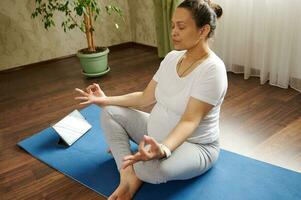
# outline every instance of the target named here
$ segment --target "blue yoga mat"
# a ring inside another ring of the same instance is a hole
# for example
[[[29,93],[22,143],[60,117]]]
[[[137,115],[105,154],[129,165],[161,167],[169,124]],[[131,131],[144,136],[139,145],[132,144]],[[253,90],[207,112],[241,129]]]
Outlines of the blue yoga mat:
[[[134,199],[167,199],[178,200],[187,199],[192,200],[196,199],[213,200],[301,200],[301,174],[296,172],[279,167],[230,152],[225,150],[222,150],[218,161],[214,167],[206,173],[199,177],[183,181],[173,181],[163,184],[155,185],[145,183],[137,193]],[[19,146],[38,159],[61,172],[67,176],[77,181],[104,196],[109,196],[119,184],[119,175],[112,156],[106,152],[107,146],[103,138],[99,120],[101,109],[95,105],[91,105],[81,111],[82,115],[93,125],[92,129],[70,147],[68,148],[58,145],[59,137],[52,128],[48,128],[18,143]]]

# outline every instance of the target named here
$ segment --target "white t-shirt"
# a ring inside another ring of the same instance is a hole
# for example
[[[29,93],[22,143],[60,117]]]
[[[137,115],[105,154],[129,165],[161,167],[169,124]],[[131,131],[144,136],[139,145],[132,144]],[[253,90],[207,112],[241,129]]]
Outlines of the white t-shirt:
[[[210,51],[209,57],[196,67],[194,70],[184,77],[179,77],[176,69],[177,63],[187,50],[182,51],[172,51],[167,54],[153,78],[157,83],[155,91],[155,97],[157,102],[151,112],[147,126],[149,135],[153,137],[161,143],[177,124],[181,118],[186,108],[189,98],[193,97],[204,102],[211,104],[214,106],[204,118],[191,136],[186,140],[193,143],[199,143],[204,144],[211,143],[217,140],[219,136],[219,119],[220,107],[226,94],[227,86],[227,75],[225,66],[222,60],[212,51]]]

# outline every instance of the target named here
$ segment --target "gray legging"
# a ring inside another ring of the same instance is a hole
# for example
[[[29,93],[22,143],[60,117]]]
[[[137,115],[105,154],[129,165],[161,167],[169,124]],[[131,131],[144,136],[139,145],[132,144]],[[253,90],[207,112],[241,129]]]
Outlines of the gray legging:
[[[172,155],[167,159],[158,159],[147,161],[141,161],[134,164],[134,170],[138,178],[142,181],[155,184],[162,183],[172,180],[182,180],[191,178],[202,174],[212,167],[212,166],[217,160],[219,153],[219,142],[217,141],[210,144],[197,144],[185,142],[172,152]],[[148,135],[147,130],[147,125],[149,114],[135,109],[116,106],[106,106],[103,107],[100,119],[105,138],[110,148],[118,168],[120,171],[123,157],[131,154],[129,139],[133,140],[137,145],[141,141],[144,135]]]

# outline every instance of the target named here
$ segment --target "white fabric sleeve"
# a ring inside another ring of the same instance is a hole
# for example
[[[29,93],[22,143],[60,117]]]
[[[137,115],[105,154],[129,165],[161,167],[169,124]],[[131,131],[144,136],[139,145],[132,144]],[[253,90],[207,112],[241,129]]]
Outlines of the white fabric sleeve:
[[[159,67],[157,71],[153,77],[153,81],[154,80],[158,83],[163,73],[163,68],[167,67],[165,65],[167,64],[168,60],[172,59],[172,55],[177,51],[172,50],[174,51],[169,52],[161,62]]]
[[[198,77],[194,81],[193,86],[192,84],[191,96],[199,100],[210,104],[214,106],[216,106],[225,92],[227,86],[227,82],[224,80],[226,79],[225,75],[223,71],[217,68],[221,66],[213,66],[215,65],[211,66],[203,73]]]

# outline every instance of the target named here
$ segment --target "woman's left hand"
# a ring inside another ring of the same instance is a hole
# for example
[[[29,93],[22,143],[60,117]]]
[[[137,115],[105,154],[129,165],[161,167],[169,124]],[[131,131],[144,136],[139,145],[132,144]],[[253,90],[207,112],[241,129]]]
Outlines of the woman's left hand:
[[[137,154],[125,156],[123,159],[123,164],[122,168],[124,169],[133,164],[139,161],[146,161],[154,159],[159,159],[165,156],[164,152],[161,148],[160,144],[153,138],[149,136],[145,135],[142,141],[140,142]]]

